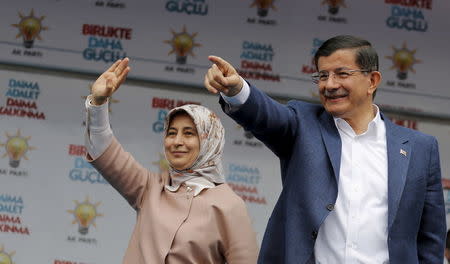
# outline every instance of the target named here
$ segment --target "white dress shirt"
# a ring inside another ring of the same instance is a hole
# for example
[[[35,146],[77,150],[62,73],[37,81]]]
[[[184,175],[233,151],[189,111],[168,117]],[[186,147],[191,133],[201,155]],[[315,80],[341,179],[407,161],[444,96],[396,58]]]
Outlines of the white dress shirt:
[[[357,136],[354,131],[346,121],[340,118],[334,118],[341,139],[342,147],[337,199],[334,207],[319,229],[314,249],[316,264],[357,263],[389,263],[387,239],[388,205],[387,153],[385,124],[381,118],[378,107],[374,106],[377,112],[375,117],[368,125],[367,131]],[[238,107],[246,101],[250,93],[249,85],[244,80],[244,86],[240,93],[233,97],[227,97],[221,94],[225,101],[233,108]]]

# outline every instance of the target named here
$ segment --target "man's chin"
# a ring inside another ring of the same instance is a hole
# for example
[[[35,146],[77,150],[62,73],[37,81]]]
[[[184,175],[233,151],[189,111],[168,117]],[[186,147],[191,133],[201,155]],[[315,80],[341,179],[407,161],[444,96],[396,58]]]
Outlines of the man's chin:
[[[340,107],[333,106],[331,107],[325,107],[325,110],[334,117],[339,118],[343,118],[345,114],[345,111]]]

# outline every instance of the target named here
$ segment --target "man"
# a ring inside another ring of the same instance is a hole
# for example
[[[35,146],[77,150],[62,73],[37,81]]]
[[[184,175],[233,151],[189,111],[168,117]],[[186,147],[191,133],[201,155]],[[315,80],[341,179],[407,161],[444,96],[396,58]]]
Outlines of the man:
[[[223,110],[237,122],[267,145],[280,159],[283,189],[269,220],[262,244],[258,263],[391,263],[407,264],[420,263],[442,263],[446,228],[444,205],[437,141],[434,137],[392,124],[373,102],[377,87],[381,80],[381,74],[378,70],[378,55],[368,41],[351,36],[338,36],[325,41],[314,56],[317,72],[313,77],[320,93],[321,106],[294,100],[285,105],[279,104],[240,77],[231,64],[216,56],[208,57],[213,64],[205,76],[205,86],[212,93],[221,93],[221,103]]]

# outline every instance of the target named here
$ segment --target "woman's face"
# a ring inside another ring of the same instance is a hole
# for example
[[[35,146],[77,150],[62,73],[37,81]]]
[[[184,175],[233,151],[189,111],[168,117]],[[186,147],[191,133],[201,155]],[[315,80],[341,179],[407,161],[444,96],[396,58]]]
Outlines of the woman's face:
[[[168,160],[172,167],[178,170],[190,168],[197,158],[200,150],[200,142],[196,127],[191,117],[186,113],[177,113],[172,119],[168,127],[167,133],[164,140],[165,153]]]

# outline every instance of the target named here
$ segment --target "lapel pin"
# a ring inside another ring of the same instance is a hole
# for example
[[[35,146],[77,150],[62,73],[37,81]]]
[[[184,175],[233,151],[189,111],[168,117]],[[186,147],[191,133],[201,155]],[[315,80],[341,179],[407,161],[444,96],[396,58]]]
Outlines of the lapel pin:
[[[407,156],[407,152],[405,150],[401,149],[400,150],[400,154],[404,155],[406,157]]]

